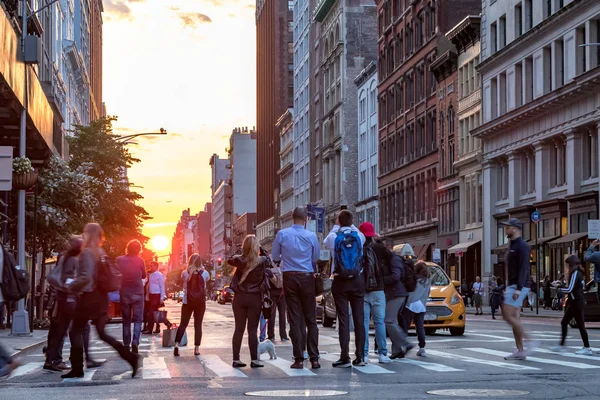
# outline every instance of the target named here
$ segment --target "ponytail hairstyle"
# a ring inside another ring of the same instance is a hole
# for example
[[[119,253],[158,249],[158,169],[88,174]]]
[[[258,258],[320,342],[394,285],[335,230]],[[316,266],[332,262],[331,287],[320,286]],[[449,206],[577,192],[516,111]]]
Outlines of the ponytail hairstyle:
[[[199,254],[198,253],[194,253],[189,258],[187,271],[190,275],[195,272],[202,269],[203,265],[202,264],[202,260]]]
[[[422,283],[425,283],[429,278],[429,270],[427,264],[423,261],[417,261],[414,267],[415,271],[415,278]]]

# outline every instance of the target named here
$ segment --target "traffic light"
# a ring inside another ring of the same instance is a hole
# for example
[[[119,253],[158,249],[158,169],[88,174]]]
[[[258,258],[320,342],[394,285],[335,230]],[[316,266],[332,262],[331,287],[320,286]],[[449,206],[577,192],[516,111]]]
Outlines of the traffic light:
[[[217,274],[217,278],[219,279],[223,276],[220,274],[221,273]]]
[[[218,262],[218,266],[222,266],[222,258],[220,257],[218,257],[217,262]]]

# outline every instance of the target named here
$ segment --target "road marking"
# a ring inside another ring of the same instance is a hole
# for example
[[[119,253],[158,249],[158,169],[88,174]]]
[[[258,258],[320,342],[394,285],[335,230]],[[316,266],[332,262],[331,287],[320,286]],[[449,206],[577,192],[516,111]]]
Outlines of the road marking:
[[[17,368],[13,371],[9,378],[10,379],[12,379],[21,376],[26,375],[34,371],[43,367],[44,363],[42,362],[31,362],[33,363],[28,363]]]
[[[403,358],[405,359],[395,359],[394,362],[414,365],[425,369],[434,371],[439,372],[456,372],[465,371],[462,369],[458,369],[448,366],[441,364],[426,362]],[[428,354],[431,351],[427,350]]]
[[[66,378],[62,380],[63,383],[82,382],[86,382],[91,381],[96,371],[96,369],[86,369],[84,372],[84,377],[82,378]]]
[[[459,360],[472,363],[479,364],[489,365],[512,370],[518,370],[522,371],[527,370],[531,371],[534,370],[541,370],[537,368],[519,364],[514,364],[503,362],[484,360],[466,356],[454,354],[445,353],[440,351],[432,350],[427,349],[427,353],[431,355],[450,359],[455,360]]]
[[[301,369],[293,369],[289,367],[294,363],[281,358],[278,358],[274,360],[264,360],[264,362],[268,363],[278,368],[283,371],[286,375],[291,376],[315,376],[316,374],[309,370],[305,368]]]
[[[363,373],[368,374],[393,374],[396,372],[388,370],[377,365],[372,364],[368,364],[365,366],[353,366],[353,368]],[[333,354],[325,354],[321,356],[321,358],[330,361],[334,362],[339,359],[339,355]]]
[[[142,373],[143,379],[170,379],[171,375],[164,360],[164,357],[158,357],[153,356],[144,358],[143,363]]]
[[[560,360],[544,359],[535,357],[531,357],[527,356],[527,361],[531,361],[545,364],[549,364],[558,365],[564,367],[570,367],[580,369],[600,369],[600,365],[595,365],[580,363],[578,363]],[[479,348],[468,348],[467,350],[476,352],[486,354],[503,357],[509,353],[489,349]]]
[[[213,371],[217,376],[222,377],[235,377],[246,378],[247,376],[237,368],[234,368],[230,365],[224,362],[219,356],[215,355],[206,355],[202,356],[197,356],[197,359],[201,361],[205,366],[207,368]]]
[[[323,335],[319,335],[319,345],[334,345],[339,344],[339,340],[335,338],[328,336]]]
[[[485,337],[499,340],[500,341],[512,341],[515,339],[511,338],[494,335],[485,334],[475,333],[471,333],[471,335]]]
[[[581,355],[570,353],[563,353],[555,352],[551,350],[547,349],[536,349],[536,352],[547,354],[557,355],[565,357],[580,359],[600,361],[600,357],[597,355]]]

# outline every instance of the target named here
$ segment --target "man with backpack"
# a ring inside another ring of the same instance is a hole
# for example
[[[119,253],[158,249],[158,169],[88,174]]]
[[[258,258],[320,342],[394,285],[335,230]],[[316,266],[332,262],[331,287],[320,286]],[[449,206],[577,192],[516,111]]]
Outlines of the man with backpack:
[[[363,247],[366,240],[364,236],[353,224],[353,214],[347,210],[341,210],[338,216],[338,222],[324,241],[325,245],[333,252],[333,258],[332,273],[334,277],[332,285],[332,292],[335,303],[339,326],[339,339],[341,351],[341,356],[339,360],[333,363],[333,367],[349,368],[353,365],[358,366],[366,366],[364,351],[365,337],[364,314],[365,279],[363,271]],[[349,356],[349,346],[350,336],[349,315],[348,304],[352,309],[352,316],[354,323],[356,346],[356,358],[352,363]]]
[[[384,321],[385,316],[386,304],[382,267],[384,264],[389,266],[392,262],[393,254],[382,242],[376,239],[376,234],[373,225],[369,222],[364,222],[359,227],[360,232],[366,237],[366,242],[363,249],[363,267],[366,279],[366,294],[364,298],[364,316],[365,334],[369,329],[370,316],[372,316],[375,327],[375,339],[377,351],[379,358],[379,363],[390,363],[391,359],[387,355],[386,329]],[[367,362],[369,345],[368,334],[366,334],[365,337],[364,355]]]

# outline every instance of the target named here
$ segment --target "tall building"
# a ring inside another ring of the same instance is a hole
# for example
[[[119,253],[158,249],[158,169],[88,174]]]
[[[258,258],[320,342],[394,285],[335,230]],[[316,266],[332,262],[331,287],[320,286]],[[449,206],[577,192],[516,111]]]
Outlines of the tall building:
[[[215,192],[212,199],[213,209],[212,207],[211,240],[211,252],[213,265],[216,265],[218,258],[225,258],[231,249],[232,240],[232,215],[231,186],[226,182],[222,182]]]
[[[291,26],[293,1],[281,0],[257,0],[256,11],[257,55],[257,178],[261,183],[261,190],[257,191],[257,221],[261,223],[273,217],[275,213],[275,206],[279,193],[279,181],[277,175],[279,167],[279,133],[275,126],[278,119],[287,109],[293,107],[293,42]]]
[[[222,182],[228,180],[230,177],[230,171],[227,167],[230,161],[227,158],[223,159],[218,156],[217,154],[213,154],[209,160],[209,164],[211,167],[211,192],[213,196],[215,192]]]
[[[483,181],[481,161],[482,153],[481,141],[471,135],[470,131],[481,125],[481,79],[476,67],[479,63],[480,51],[480,30],[481,16],[470,15],[449,31],[446,35],[456,48],[458,55],[457,61],[458,75],[458,107],[456,111],[458,122],[458,128],[455,148],[459,152],[454,164],[459,180],[459,217],[455,216],[460,224],[459,237],[459,243],[448,249],[448,253],[460,256],[458,265],[464,269],[460,277],[454,274],[453,279],[466,278],[468,282],[474,282],[476,276],[481,276],[483,272],[481,268],[482,263],[483,207]],[[454,263],[458,262],[455,257]]]
[[[90,79],[91,53],[90,30],[91,26],[89,0],[74,0],[74,25],[73,50],[69,57],[75,57],[72,61],[75,75],[75,82],[78,87],[78,91],[81,96],[81,104],[79,108],[79,118],[82,125],[88,125],[91,119],[92,115],[90,104],[91,94]]]
[[[196,228],[196,217],[191,214],[189,208],[182,212],[180,219],[177,224],[172,240],[172,245],[169,266],[169,270],[184,268],[187,264],[189,257],[195,252],[194,245],[194,235]]]
[[[280,166],[278,173],[280,184],[280,190],[278,212],[279,227],[282,229],[292,226],[293,222],[292,214],[294,209],[295,204],[304,204],[294,202],[295,185],[294,166],[294,152],[295,148],[294,133],[294,113],[292,109],[288,109],[279,119],[276,125],[280,133],[280,143],[281,147],[280,154]]]
[[[358,149],[357,90],[354,80],[370,61],[377,58],[377,9],[371,0],[320,0],[316,6],[313,15],[318,37],[314,49],[315,69],[312,74],[316,85],[311,107],[318,111],[314,121],[314,135],[316,142],[313,148],[313,157],[318,160],[313,177],[313,187],[316,195],[322,194],[320,202],[325,208],[327,229],[335,223],[339,209],[343,204],[353,211],[358,197],[358,165],[357,153]]]
[[[376,232],[379,232],[378,191],[378,146],[377,133],[378,129],[377,98],[377,63],[371,61],[355,80],[358,90],[358,176],[358,195],[356,205],[356,222],[361,223],[367,221],[373,224]]]
[[[537,1],[505,0],[483,5],[481,24],[481,61],[478,68],[482,80],[483,122],[470,133],[483,142],[483,275],[485,280],[493,274],[504,276],[504,256],[507,240],[499,222],[509,217],[518,217],[524,223],[523,236],[532,246],[532,273],[542,278],[546,275],[555,280],[563,270],[563,257],[574,252],[581,257],[589,242],[587,236],[589,220],[598,219],[599,160],[598,133],[600,122],[598,111],[598,79],[600,75],[600,19],[600,2],[592,0]],[[542,215],[538,225],[531,223],[531,213],[536,210]],[[586,279],[591,276],[590,266],[586,265]]]
[[[438,55],[430,65],[430,69],[433,73],[437,82],[437,92],[435,110],[431,112],[433,119],[437,118],[437,146],[439,153],[437,170],[438,186],[435,192],[437,207],[437,240],[433,244],[433,248],[437,249],[435,259],[449,273],[453,279],[461,280],[465,275],[461,272],[463,268],[462,257],[458,257],[458,268],[456,258],[457,254],[448,250],[458,243],[458,235],[460,219],[459,208],[459,181],[455,162],[458,154],[456,141],[458,125],[457,112],[458,92],[457,51],[453,45],[448,42],[444,45],[449,49]],[[440,37],[440,43],[446,38]],[[467,282],[474,282],[473,277]],[[458,256],[463,256],[459,251]],[[437,254],[441,256],[437,260]]]
[[[230,184],[233,196],[233,217],[232,221],[236,221],[238,217],[246,213],[256,213],[257,187],[257,181],[256,166],[257,162],[256,143],[256,132],[253,130],[249,131],[247,127],[245,128],[235,128],[230,137],[230,145],[228,150],[229,156],[229,162],[226,167],[231,170],[229,186]]]
[[[203,211],[200,211],[196,216],[196,222],[194,228],[194,252],[199,254],[204,263],[210,263],[211,257],[211,233],[210,235],[212,220],[212,203],[206,203]]]
[[[294,108],[293,145],[293,172],[294,176],[293,187],[293,200],[295,206],[303,206],[310,202],[310,130],[311,126],[310,111],[310,79],[311,75],[310,58],[311,38],[310,34],[311,28],[311,11],[315,8],[311,6],[311,0],[296,0],[294,4],[293,20],[294,78]]]
[[[90,106],[91,120],[95,120],[104,116],[102,92],[102,50],[103,40],[102,31],[103,25],[102,12],[104,11],[102,0],[89,0],[90,14],[90,66],[89,70],[90,78]]]
[[[242,249],[243,241],[247,235],[256,235],[256,213],[245,213],[237,218],[233,225],[233,239],[232,254],[242,254]]]
[[[391,244],[411,243],[419,258],[432,259],[432,245],[437,244],[437,225],[438,215],[436,193],[439,185],[438,156],[438,115],[447,116],[447,110],[437,110],[437,82],[430,67],[437,56],[445,53],[450,46],[443,33],[449,30],[467,15],[479,12],[482,0],[402,1],[378,0],[379,57],[378,61],[379,79],[379,133],[380,173],[379,180],[381,232]]]

